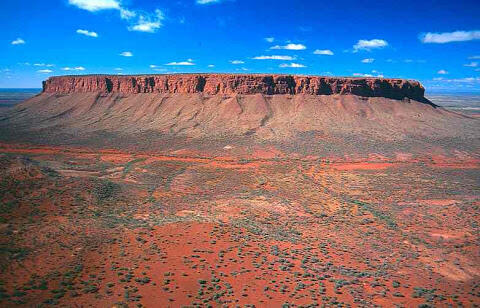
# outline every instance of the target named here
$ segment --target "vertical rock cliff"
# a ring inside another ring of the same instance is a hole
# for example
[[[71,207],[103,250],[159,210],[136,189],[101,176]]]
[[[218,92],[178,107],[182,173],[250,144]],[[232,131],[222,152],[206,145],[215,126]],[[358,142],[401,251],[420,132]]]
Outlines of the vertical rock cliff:
[[[425,101],[424,94],[424,89],[420,83],[416,81],[397,79],[369,78],[353,78],[283,75],[257,75],[235,74],[178,74],[174,75],[142,75],[132,76],[94,75],[52,77],[43,82],[43,92],[50,93],[74,93],[97,92],[130,94],[145,93],[203,93],[208,95],[259,94],[272,95],[281,94],[332,95],[330,94],[355,95],[369,97],[382,97],[396,99],[408,98],[419,101]]]

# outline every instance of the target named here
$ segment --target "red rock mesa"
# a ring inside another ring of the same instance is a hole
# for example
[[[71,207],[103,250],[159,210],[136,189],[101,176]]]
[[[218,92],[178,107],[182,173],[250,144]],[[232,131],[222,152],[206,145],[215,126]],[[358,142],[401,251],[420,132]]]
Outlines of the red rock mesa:
[[[317,76],[234,74],[175,74],[171,75],[132,75],[128,76],[98,75],[69,76],[53,77],[43,82],[43,92],[50,93],[112,92],[125,94],[146,93],[204,93],[208,95],[257,94],[273,95],[278,94],[301,94],[316,95],[349,94],[368,97],[382,97],[396,99],[408,98],[419,101],[424,101],[424,88],[419,82],[410,80],[396,79],[372,78],[324,77]]]

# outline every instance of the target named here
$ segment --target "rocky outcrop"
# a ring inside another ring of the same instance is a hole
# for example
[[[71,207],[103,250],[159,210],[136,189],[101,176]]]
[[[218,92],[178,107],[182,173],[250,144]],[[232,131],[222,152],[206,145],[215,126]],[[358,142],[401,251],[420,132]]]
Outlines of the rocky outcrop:
[[[279,75],[242,74],[174,74],[170,75],[131,75],[127,76],[101,75],[64,76],[52,77],[43,82],[43,93],[64,93],[109,92],[126,94],[149,93],[204,93],[210,95],[256,94],[260,93],[265,95],[286,94],[329,95],[334,94],[355,95],[367,97],[382,97],[396,99],[408,98],[419,101],[427,101],[424,97],[424,87],[417,81],[398,79],[370,78],[327,77],[315,76]]]

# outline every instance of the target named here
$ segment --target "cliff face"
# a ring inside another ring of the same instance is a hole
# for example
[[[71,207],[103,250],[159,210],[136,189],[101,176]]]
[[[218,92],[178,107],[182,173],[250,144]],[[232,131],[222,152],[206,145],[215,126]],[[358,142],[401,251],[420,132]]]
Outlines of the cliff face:
[[[425,101],[423,85],[416,81],[397,79],[369,78],[352,78],[286,75],[257,75],[235,74],[176,74],[172,75],[149,75],[127,76],[103,75],[66,76],[52,77],[43,82],[43,93],[65,93],[108,92],[127,94],[148,93],[204,93],[209,95],[258,94],[272,95],[277,94],[301,94],[316,95],[349,94],[368,97],[382,97],[396,99],[408,98],[419,101]]]

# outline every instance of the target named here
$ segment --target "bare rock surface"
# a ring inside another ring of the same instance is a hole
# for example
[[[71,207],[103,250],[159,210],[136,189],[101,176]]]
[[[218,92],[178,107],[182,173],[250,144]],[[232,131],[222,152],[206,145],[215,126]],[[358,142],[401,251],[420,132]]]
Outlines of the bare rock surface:
[[[202,93],[210,95],[257,94],[271,95],[280,94],[303,94],[314,95],[349,94],[368,97],[382,97],[396,99],[410,98],[419,101],[424,101],[424,88],[418,81],[399,79],[369,78],[325,77],[318,76],[235,74],[174,74],[170,75],[133,75],[127,76],[105,75],[87,75],[51,77],[43,83],[43,93],[73,93],[100,92],[129,94],[144,93],[179,93],[183,94]]]

